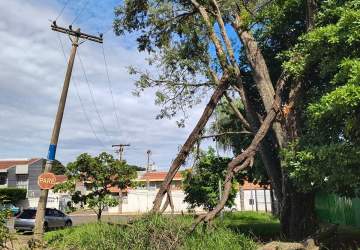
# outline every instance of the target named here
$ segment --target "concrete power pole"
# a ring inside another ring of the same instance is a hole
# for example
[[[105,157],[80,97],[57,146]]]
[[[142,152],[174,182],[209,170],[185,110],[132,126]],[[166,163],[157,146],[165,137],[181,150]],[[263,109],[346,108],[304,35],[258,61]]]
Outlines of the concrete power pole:
[[[119,160],[120,162],[123,161],[123,155],[124,149],[125,147],[129,147],[131,145],[129,144],[115,144],[117,145],[112,145],[112,147],[119,147],[119,149],[114,152],[119,153]]]
[[[103,41],[102,36],[98,37],[86,34],[80,32],[80,29],[74,30],[69,25],[69,29],[57,26],[55,20],[51,26],[52,30],[59,32],[64,33],[69,35],[72,42],[72,47],[64,82],[62,91],[54,124],[48,152],[46,164],[43,173],[50,172],[55,158],[57,145],[62,121],[64,111],[73,67],[76,53],[80,38],[100,43]],[[34,236],[36,240],[42,241],[42,237],[44,232],[44,218],[48,195],[48,190],[41,190],[39,201],[37,209],[35,221]]]
[[[151,150],[147,150],[147,162],[146,173],[146,177],[147,193],[147,211],[148,211],[149,195],[150,187],[149,178],[148,174],[150,169],[150,158]]]

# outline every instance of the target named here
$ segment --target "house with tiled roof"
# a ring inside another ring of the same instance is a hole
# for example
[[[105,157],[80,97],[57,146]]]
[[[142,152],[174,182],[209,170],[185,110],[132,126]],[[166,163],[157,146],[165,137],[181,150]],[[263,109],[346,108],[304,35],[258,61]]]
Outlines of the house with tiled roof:
[[[156,171],[152,171],[148,172],[144,171],[146,172],[139,172],[137,182],[141,184],[140,187],[144,187],[147,188],[147,183],[149,183],[149,188],[154,190],[160,188],[161,185],[167,174],[167,172]],[[171,188],[174,189],[181,189],[182,179],[181,173],[177,172],[173,179],[171,183]]]

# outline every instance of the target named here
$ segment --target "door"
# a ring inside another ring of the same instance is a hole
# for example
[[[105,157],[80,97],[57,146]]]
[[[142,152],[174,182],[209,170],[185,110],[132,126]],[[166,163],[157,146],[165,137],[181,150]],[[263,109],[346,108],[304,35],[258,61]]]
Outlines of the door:
[[[64,227],[65,225],[65,217],[64,219],[65,215],[63,213],[55,209],[53,210],[54,216],[55,217],[57,224],[56,222],[57,226],[58,227]]]
[[[57,227],[57,222],[55,216],[54,218],[54,214],[53,209],[47,208],[46,207],[45,216],[45,220],[47,223],[49,228],[52,228]]]

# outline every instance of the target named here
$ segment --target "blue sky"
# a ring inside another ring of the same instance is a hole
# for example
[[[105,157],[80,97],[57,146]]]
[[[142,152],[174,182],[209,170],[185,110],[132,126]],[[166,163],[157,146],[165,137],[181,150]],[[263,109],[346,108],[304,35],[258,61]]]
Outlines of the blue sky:
[[[140,98],[132,96],[134,79],[127,73],[127,67],[133,65],[143,68],[147,67],[145,60],[146,54],[138,53],[133,36],[117,37],[110,30],[114,16],[113,9],[121,1],[109,0],[105,1],[89,0],[70,0],[61,16],[57,21],[58,25],[66,26],[72,22],[81,10],[81,14],[72,25],[76,28],[80,26],[83,32],[94,34],[108,31],[104,36],[104,48],[107,58],[114,97],[120,122],[118,126],[107,80],[102,54],[101,44],[86,42],[79,47],[79,54],[84,66],[91,88],[88,87],[81,70],[79,59],[76,60],[57,151],[57,158],[65,163],[73,160],[80,153],[85,152],[96,154],[104,150],[113,154],[112,143],[130,143],[131,147],[125,150],[125,157],[131,164],[145,165],[147,148],[152,150],[152,159],[160,169],[167,169],[176,155],[179,147],[184,141],[200,115],[204,104],[198,106],[191,110],[185,128],[178,128],[174,120],[154,120],[160,108],[154,105],[153,90],[146,91]],[[0,5],[0,41],[3,46],[0,55],[0,158],[46,157],[52,127],[65,72],[65,61],[60,45],[59,36],[67,55],[71,45],[68,38],[63,34],[57,34],[50,29],[50,21],[57,17],[67,0],[56,1],[44,0],[1,0]],[[107,137],[100,120],[96,112],[97,108],[109,135]],[[85,114],[89,117],[90,123],[101,142],[94,135]],[[76,93],[76,86],[83,104],[84,110]],[[96,102],[95,108],[91,98],[91,90]]]

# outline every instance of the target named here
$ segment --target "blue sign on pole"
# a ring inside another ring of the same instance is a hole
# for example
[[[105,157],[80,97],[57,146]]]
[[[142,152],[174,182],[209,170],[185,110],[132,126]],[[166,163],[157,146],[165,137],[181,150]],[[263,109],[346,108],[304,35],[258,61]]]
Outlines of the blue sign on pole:
[[[55,160],[56,149],[56,145],[54,144],[50,144],[49,147],[47,159],[49,160],[53,160],[51,161]]]

